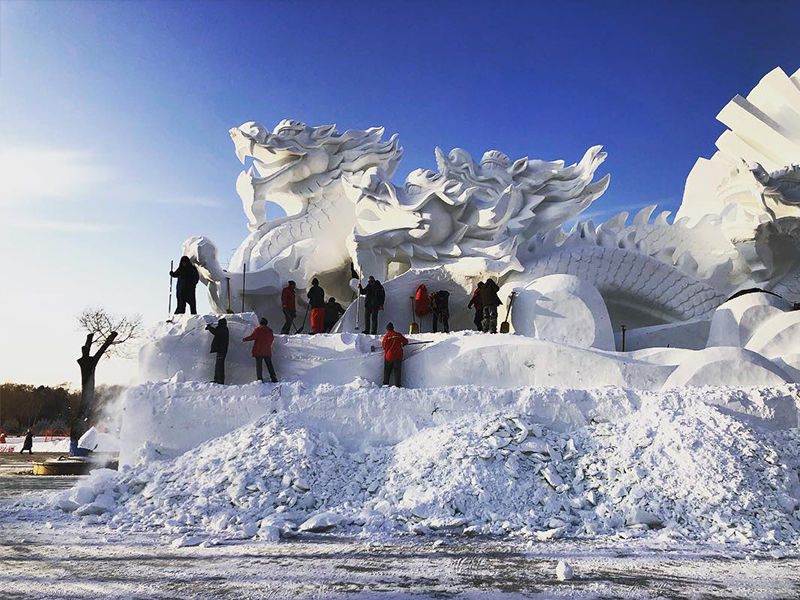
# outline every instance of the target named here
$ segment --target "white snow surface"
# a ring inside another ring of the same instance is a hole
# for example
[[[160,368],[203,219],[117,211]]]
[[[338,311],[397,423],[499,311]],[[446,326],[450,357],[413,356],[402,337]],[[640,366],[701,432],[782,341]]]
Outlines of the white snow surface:
[[[489,335],[467,330],[445,334],[421,334],[407,337],[412,341],[428,341],[432,343],[407,349],[403,369],[403,386],[413,388],[428,388],[468,384],[503,389],[534,385],[588,389],[606,385],[648,390],[658,390],[680,385],[770,386],[794,381],[795,362],[787,352],[786,336],[771,334],[759,348],[772,358],[748,349],[724,346],[694,350],[682,348],[648,348],[626,353],[580,347],[519,335]],[[273,361],[280,381],[302,381],[309,384],[349,384],[357,378],[379,383],[382,373],[383,354],[380,350],[380,337],[351,333],[320,335],[276,335],[273,347]],[[212,315],[174,315],[174,322],[157,324],[140,351],[140,381],[210,381],[213,377],[215,356],[209,353],[212,336],[204,327],[219,318]],[[229,315],[230,343],[226,365],[226,383],[244,384],[255,380],[255,365],[250,353],[251,344],[240,341],[256,323],[255,314]]]
[[[136,399],[153,398],[146,407],[159,422],[179,421],[179,404],[187,417],[219,402],[202,427],[210,438],[191,445],[195,423],[166,436],[174,442],[186,433],[186,451],[174,446],[166,450],[151,438],[130,455],[120,472],[98,470],[74,489],[51,495],[48,506],[118,530],[151,531],[172,537],[176,546],[200,544],[200,539],[275,538],[328,532],[377,536],[403,533],[518,534],[540,539],[659,535],[663,539],[800,546],[800,434],[797,428],[797,387],[736,389],[681,388],[662,392],[639,392],[617,388],[582,390],[538,388],[487,391],[467,386],[434,390],[405,390],[371,387],[254,384],[246,387],[164,383],[138,388]],[[223,415],[250,422],[213,438],[211,422]],[[269,402],[256,408],[242,392]],[[190,397],[198,402],[188,411]]]

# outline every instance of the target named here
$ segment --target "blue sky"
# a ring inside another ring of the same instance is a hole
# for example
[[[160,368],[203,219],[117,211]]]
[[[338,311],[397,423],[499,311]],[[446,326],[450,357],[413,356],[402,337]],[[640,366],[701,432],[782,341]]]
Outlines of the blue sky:
[[[610,155],[603,169],[612,174],[610,190],[590,209],[602,220],[617,210],[654,203],[673,211],[679,204],[685,178],[698,156],[710,156],[722,128],[714,116],[736,93],[746,93],[776,65],[791,73],[800,67],[800,4],[793,2],[517,2],[332,2],[52,1],[22,2],[0,1],[0,258],[2,262],[0,380],[39,383],[76,382],[80,338],[73,316],[88,304],[100,304],[115,312],[140,312],[149,324],[166,314],[169,260],[178,258],[183,239],[203,234],[217,242],[224,262],[246,234],[245,219],[233,185],[240,169],[227,129],[252,119],[271,127],[284,117],[354,129],[383,124],[389,134],[398,132],[405,152],[398,179],[417,167],[435,168],[433,148],[463,147],[476,156],[493,147],[517,157],[578,160],[589,146],[602,143]],[[99,370],[100,381],[126,381],[135,370],[135,362],[111,361]]]

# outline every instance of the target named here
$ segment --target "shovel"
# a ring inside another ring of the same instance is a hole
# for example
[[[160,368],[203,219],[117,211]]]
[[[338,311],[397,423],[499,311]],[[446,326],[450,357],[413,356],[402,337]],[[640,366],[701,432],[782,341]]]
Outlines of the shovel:
[[[508,320],[513,303],[516,293],[512,291],[510,297],[509,304],[507,308],[507,312],[505,320],[501,324],[500,333],[510,333],[510,325]]]
[[[432,340],[428,341],[409,342],[406,346],[419,345],[431,343],[434,341]],[[380,346],[370,346],[370,352],[373,352],[384,349]]]
[[[307,303],[307,308],[304,317],[303,322],[300,328],[298,330],[295,325],[295,333],[298,334],[302,333],[305,326],[306,321],[310,307],[310,302],[308,305]]]
[[[227,306],[226,313],[229,314],[233,314],[231,307],[230,283],[230,277],[226,277],[227,297]]]
[[[419,326],[416,322],[416,317],[414,309],[414,297],[412,296],[410,297],[411,303],[412,319],[412,323],[409,329],[409,334],[415,334],[419,333]]]

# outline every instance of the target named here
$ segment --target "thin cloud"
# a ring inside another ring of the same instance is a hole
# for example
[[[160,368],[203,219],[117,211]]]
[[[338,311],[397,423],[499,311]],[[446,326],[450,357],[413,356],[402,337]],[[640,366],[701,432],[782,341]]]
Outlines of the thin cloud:
[[[71,233],[105,233],[121,229],[119,226],[99,223],[86,223],[55,221],[37,221],[15,221],[10,224],[12,228],[44,230]]]
[[[222,208],[229,204],[216,199],[205,197],[187,196],[185,197],[161,197],[155,201],[157,202],[167,204],[173,204],[204,207],[209,208]]]
[[[101,165],[91,153],[80,151],[57,149],[42,150],[11,146],[0,149],[0,205],[7,206],[57,198],[64,199],[89,192],[99,184],[108,182],[111,178],[108,169]]]

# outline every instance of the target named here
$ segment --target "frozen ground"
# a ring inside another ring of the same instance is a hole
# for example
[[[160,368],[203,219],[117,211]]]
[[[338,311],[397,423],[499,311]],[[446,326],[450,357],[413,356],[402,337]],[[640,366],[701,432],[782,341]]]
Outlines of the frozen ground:
[[[4,522],[0,534],[0,596],[5,599],[196,598],[494,598],[615,598],[794,599],[800,596],[800,556],[775,559],[766,554],[748,553],[729,547],[654,544],[613,538],[602,542],[530,542],[519,540],[466,539],[462,537],[423,538],[409,537],[381,543],[326,535],[281,542],[242,541],[207,547],[173,548],[157,537],[140,534],[108,532],[105,528],[58,522],[47,525],[38,521]],[[566,560],[574,567],[575,579],[561,582],[556,577],[557,560]]]

